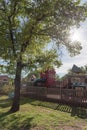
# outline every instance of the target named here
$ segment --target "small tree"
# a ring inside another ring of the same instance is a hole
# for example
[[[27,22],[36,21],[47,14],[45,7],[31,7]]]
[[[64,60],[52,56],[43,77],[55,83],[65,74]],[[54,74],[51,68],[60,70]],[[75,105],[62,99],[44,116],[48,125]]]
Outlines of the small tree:
[[[19,110],[20,93],[21,73],[24,68],[29,67],[30,69],[44,63],[45,68],[50,66],[46,63],[53,64],[60,64],[58,60],[55,59],[56,54],[57,53],[53,52],[54,56],[46,52],[47,55],[43,55],[43,49],[48,42],[54,41],[57,46],[58,47],[62,45],[66,46],[66,47],[70,53],[71,54],[79,54],[80,50],[81,50],[81,46],[78,42],[73,44],[72,43],[68,38],[70,28],[75,25],[78,26],[80,22],[80,21],[84,21],[86,16],[85,13],[86,13],[86,9],[85,5],[80,5],[80,0],[75,1],[73,0],[1,0],[0,3],[0,56],[6,63],[6,67],[10,69],[10,73],[15,74],[15,93],[12,106],[10,110],[10,111],[14,112]]]

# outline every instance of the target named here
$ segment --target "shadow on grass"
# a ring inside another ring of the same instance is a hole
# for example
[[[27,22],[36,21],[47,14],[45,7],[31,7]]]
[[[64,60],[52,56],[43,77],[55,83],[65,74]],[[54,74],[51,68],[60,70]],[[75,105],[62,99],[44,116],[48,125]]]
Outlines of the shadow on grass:
[[[6,130],[4,129],[9,130],[30,130],[31,126],[33,127],[35,127],[35,123],[33,126],[31,125],[31,121],[32,121],[34,117],[28,117],[28,116],[16,113],[13,113],[13,114],[9,112],[4,112],[6,113],[0,113],[0,130],[4,130],[2,129]]]
[[[80,118],[87,119],[87,109],[79,107],[72,106],[74,107],[72,107],[71,116],[78,116]]]
[[[49,108],[56,110],[58,110],[64,112],[71,113],[71,116],[79,116],[77,117],[86,119],[87,117],[87,109],[82,107],[71,106],[61,103],[56,103],[41,101],[37,100],[28,98],[24,98],[23,100],[22,98],[22,101],[21,105],[27,103],[28,103],[35,106],[41,106]]]
[[[71,116],[79,116],[77,117],[82,118],[87,119],[87,109],[82,107],[72,106],[62,104],[58,104],[57,108],[55,109],[58,110],[65,112],[71,113]]]
[[[11,106],[12,102],[12,100],[8,99],[2,99],[4,100],[0,100],[0,107],[5,108]]]
[[[21,97],[21,101],[20,104],[22,105],[28,103],[34,106],[41,106],[49,108],[56,110],[63,111],[64,112],[71,113],[71,116],[78,116],[80,118],[87,118],[87,109],[80,107],[71,106],[60,103],[56,103],[50,102],[41,101],[34,99],[33,99],[26,97]],[[0,107],[5,108],[11,106],[12,100],[13,99],[2,99],[4,100],[0,100]],[[4,113],[0,114],[0,118],[2,118],[2,116],[7,116],[7,115],[12,113],[8,112],[6,113]]]
[[[0,113],[0,120],[4,117],[5,117],[11,114],[8,110],[7,112],[3,113]]]
[[[10,107],[12,103],[12,99],[7,98],[3,98],[3,95],[2,98],[0,100],[0,109],[1,107],[0,112],[0,130],[6,130],[4,129],[9,130],[30,130],[31,127],[35,127],[37,125],[35,124],[31,125],[31,123],[34,117],[32,116],[27,115],[23,113],[24,114],[18,113],[20,112],[12,113],[8,111],[9,112],[5,112],[8,107]],[[32,101],[34,101],[30,99],[29,101],[27,97],[27,100],[25,97],[23,101],[21,98],[21,104],[31,103],[30,102]]]

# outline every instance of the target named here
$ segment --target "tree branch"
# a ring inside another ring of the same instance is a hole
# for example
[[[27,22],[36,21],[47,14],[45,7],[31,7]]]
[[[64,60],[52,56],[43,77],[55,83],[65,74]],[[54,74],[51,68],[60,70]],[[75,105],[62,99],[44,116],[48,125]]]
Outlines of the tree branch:
[[[30,44],[32,36],[33,33],[34,35],[34,30],[37,24],[41,21],[47,17],[48,16],[43,13],[40,17],[38,13],[38,15],[35,19],[37,20],[33,23],[32,24],[32,25],[29,32],[30,35],[28,39],[30,39],[22,44],[21,52],[24,52],[29,44]],[[49,15],[50,15],[50,14],[49,13]]]
[[[16,13],[17,1],[14,1],[14,4],[12,10],[13,8],[13,12],[11,9],[12,12],[11,13],[8,17],[9,25],[10,36],[12,43],[12,47],[14,55],[15,57],[16,53],[15,46],[14,35],[12,27],[12,25],[14,21],[13,21]]]
[[[15,57],[16,52],[15,49],[14,37],[12,29],[11,17],[10,16],[8,17],[9,25],[10,36],[12,43],[12,49]]]

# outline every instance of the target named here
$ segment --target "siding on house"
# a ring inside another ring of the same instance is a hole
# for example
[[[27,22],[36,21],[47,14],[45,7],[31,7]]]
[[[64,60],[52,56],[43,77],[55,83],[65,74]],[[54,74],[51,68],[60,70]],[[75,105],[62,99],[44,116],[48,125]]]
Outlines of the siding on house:
[[[7,84],[9,80],[9,77],[6,75],[0,75],[0,84]]]

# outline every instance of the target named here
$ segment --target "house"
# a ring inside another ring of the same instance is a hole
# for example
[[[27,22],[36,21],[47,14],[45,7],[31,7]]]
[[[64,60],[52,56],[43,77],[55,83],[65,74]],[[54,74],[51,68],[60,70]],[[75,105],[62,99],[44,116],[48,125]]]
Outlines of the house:
[[[4,84],[8,84],[9,80],[9,77],[6,75],[0,75],[0,85]]]
[[[72,88],[74,89],[75,88],[80,88],[87,89],[87,75],[83,74],[78,74],[80,75],[76,74],[72,74],[74,75],[67,75],[65,79],[63,81],[63,87],[68,89],[69,88],[73,89]]]

